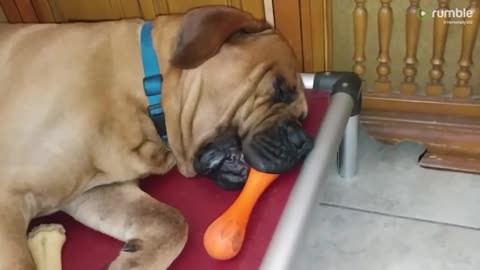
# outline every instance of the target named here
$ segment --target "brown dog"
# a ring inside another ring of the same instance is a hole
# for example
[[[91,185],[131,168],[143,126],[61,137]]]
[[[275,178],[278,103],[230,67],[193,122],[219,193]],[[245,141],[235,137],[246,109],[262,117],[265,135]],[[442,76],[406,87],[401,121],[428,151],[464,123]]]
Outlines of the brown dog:
[[[0,122],[0,194],[0,269],[35,269],[27,247],[25,235],[29,220],[61,209],[89,227],[126,242],[125,247],[108,269],[166,269],[181,251],[187,239],[187,224],[177,210],[150,197],[137,187],[136,181],[151,174],[164,174],[175,166],[187,177],[204,173],[225,189],[241,188],[250,166],[264,171],[280,173],[291,168],[303,158],[313,145],[298,123],[307,114],[307,106],[297,72],[294,53],[284,38],[266,23],[236,9],[214,6],[194,9],[183,15],[162,16],[153,20],[153,44],[164,79],[162,105],[165,112],[169,146],[161,140],[147,112],[147,100],[143,88],[143,69],[140,53],[139,30],[144,21],[134,20],[94,23],[27,25],[0,25]]]

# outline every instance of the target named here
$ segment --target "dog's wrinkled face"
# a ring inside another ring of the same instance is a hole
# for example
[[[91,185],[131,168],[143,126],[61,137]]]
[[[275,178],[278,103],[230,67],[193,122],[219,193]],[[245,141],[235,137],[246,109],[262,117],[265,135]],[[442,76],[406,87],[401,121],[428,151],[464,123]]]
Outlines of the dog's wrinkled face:
[[[270,173],[281,173],[290,169],[303,159],[313,146],[311,140],[301,126],[301,121],[305,116],[307,112],[303,90],[295,77],[288,82],[286,76],[272,68],[263,75],[259,83],[252,89],[244,90],[248,93],[245,101],[238,101],[238,109],[227,126],[219,128],[219,132],[212,137],[205,140],[195,155],[194,166],[196,172],[210,177],[220,186],[225,189],[237,189],[242,187],[248,175],[250,165],[258,170]],[[223,100],[237,101],[228,94],[224,94]],[[236,81],[240,86],[243,81]],[[239,87],[231,87],[231,91]],[[234,63],[231,68],[236,68]],[[229,91],[228,87],[224,92]],[[214,122],[215,117],[211,117]],[[223,98],[220,94],[219,99]]]
[[[302,85],[298,74],[296,57],[288,43],[279,33],[264,24],[255,31],[237,31],[230,34],[213,55],[191,67],[186,65],[180,76],[177,93],[181,105],[179,123],[183,139],[174,141],[172,148],[177,159],[180,171],[186,175],[200,174],[208,176],[224,189],[238,189],[242,187],[247,177],[250,167],[269,173],[282,173],[292,168],[306,156],[313,146],[312,141],[303,129],[301,122],[308,112]],[[167,130],[168,126],[168,110],[167,113]],[[255,19],[253,23],[260,24]]]

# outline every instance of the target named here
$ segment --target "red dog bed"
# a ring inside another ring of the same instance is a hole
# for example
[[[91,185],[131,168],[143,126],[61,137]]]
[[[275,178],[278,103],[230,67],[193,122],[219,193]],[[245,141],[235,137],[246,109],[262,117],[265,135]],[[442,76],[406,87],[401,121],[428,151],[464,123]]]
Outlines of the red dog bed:
[[[258,269],[270,241],[291,189],[300,169],[300,165],[293,170],[280,176],[265,192],[259,200],[253,211],[247,231],[242,249],[236,257],[228,261],[216,261],[208,256],[203,246],[203,235],[206,229],[238,196],[240,192],[225,191],[215,186],[211,180],[201,177],[190,179],[184,178],[175,170],[164,176],[153,176],[141,182],[141,187],[152,196],[163,202],[178,208],[185,216],[189,225],[189,238],[184,250],[170,268],[174,270],[207,270],[224,269],[235,270]],[[57,213],[50,216],[36,219],[32,222],[31,227],[41,223],[60,223],[65,227],[67,239],[62,251],[63,270],[99,270],[115,259],[123,245],[121,242],[88,228],[77,222],[64,213]],[[307,132],[313,136],[317,132],[328,105],[328,93],[321,91],[314,91],[306,90],[309,107],[309,113],[304,123]]]

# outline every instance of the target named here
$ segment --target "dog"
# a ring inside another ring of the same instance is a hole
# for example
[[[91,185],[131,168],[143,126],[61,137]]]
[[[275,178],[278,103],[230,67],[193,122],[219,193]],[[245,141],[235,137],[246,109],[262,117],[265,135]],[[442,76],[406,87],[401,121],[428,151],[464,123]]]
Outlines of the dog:
[[[151,197],[139,189],[137,181],[153,174],[164,174],[175,167],[186,177],[205,174],[223,189],[242,189],[250,167],[269,173],[283,173],[299,163],[310,151],[313,143],[301,126],[301,122],[308,112],[295,54],[286,39],[268,23],[240,10],[223,6],[208,6],[189,10],[184,14],[160,16],[151,21],[145,34],[151,41],[149,49],[154,52],[145,61],[157,61],[160,72],[155,83],[161,84],[160,106],[163,115],[158,128],[151,110],[150,97],[146,95],[142,35],[147,22],[137,19],[89,23],[0,25],[0,123],[0,193],[0,243],[0,263],[2,269],[36,269],[26,243],[26,230],[31,219],[62,210],[87,226],[125,242],[125,246],[107,269],[167,269],[181,252],[187,240],[188,226],[180,211]]]

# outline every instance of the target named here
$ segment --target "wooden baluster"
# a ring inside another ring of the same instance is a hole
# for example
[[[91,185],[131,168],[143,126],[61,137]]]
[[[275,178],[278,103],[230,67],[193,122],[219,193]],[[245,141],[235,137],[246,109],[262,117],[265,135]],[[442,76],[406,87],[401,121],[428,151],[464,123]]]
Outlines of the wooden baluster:
[[[405,65],[403,72],[404,76],[404,80],[401,85],[400,92],[405,95],[412,95],[416,93],[417,89],[417,85],[415,82],[415,78],[417,71],[416,65],[418,61],[417,58],[417,50],[420,30],[421,20],[417,16],[420,0],[410,0],[410,5],[407,9],[406,14],[406,55],[404,59]]]
[[[454,97],[467,97],[471,96],[472,92],[472,88],[469,82],[472,75],[470,68],[473,64],[472,58],[472,54],[476,39],[479,27],[480,13],[480,0],[470,0],[470,6],[467,10],[472,12],[474,16],[464,18],[466,24],[464,24],[463,29],[461,56],[459,62],[459,69],[456,74],[457,82],[455,86],[454,93]],[[471,21],[471,24],[466,23]]]
[[[366,71],[365,60],[366,60],[365,53],[365,48],[367,28],[368,12],[364,5],[366,0],[355,0],[356,5],[353,12],[354,42],[355,47],[353,61],[354,59],[353,71],[363,79],[364,75]]]
[[[444,92],[444,87],[442,83],[444,72],[442,67],[444,63],[444,53],[449,24],[445,22],[448,20],[445,11],[449,9],[449,0],[438,0],[439,6],[436,10],[436,14],[443,13],[444,16],[440,17],[437,15],[434,19],[433,47],[433,54],[431,62],[432,67],[429,73],[430,77],[430,81],[427,87],[426,91],[427,95],[432,96],[441,96]]]
[[[379,43],[379,55],[377,59],[378,63],[377,70],[378,78],[375,83],[375,90],[378,92],[390,92],[391,88],[391,83],[389,78],[390,70],[390,63],[389,49],[390,45],[392,28],[393,24],[393,13],[390,4],[392,0],[380,0],[381,6],[378,12],[378,21]]]

